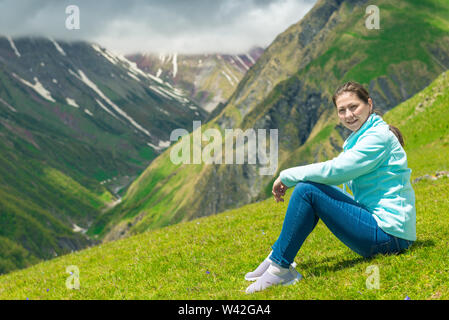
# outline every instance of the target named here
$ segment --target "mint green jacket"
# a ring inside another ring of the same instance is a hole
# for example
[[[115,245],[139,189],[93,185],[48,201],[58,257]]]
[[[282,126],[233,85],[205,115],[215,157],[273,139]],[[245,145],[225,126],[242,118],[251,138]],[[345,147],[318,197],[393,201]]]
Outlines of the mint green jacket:
[[[406,154],[395,135],[390,131],[387,123],[378,115],[373,112],[358,130],[352,133],[343,144],[343,152],[331,160],[302,166],[294,167],[281,171],[280,176],[281,181],[288,187],[292,187],[301,181],[310,181],[335,186],[343,184],[343,191],[346,195],[351,196],[346,190],[346,184],[352,191],[354,200],[366,207],[372,214],[382,231],[397,237],[412,241],[416,241],[416,219],[415,196],[410,180],[412,170],[408,168]]]

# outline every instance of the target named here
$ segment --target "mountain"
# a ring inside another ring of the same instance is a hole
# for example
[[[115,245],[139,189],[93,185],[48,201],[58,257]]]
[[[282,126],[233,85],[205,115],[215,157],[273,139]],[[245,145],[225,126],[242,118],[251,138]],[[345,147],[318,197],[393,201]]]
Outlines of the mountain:
[[[245,273],[254,269],[269,253],[270,247],[278,237],[293,188],[287,190],[284,203],[276,203],[272,198],[214,215],[165,227],[86,249],[0,277],[0,299],[42,300],[49,299],[134,299],[170,300],[199,299],[209,300],[249,299],[244,290],[249,284],[244,278]],[[415,191],[417,211],[417,240],[412,247],[400,255],[381,255],[368,259],[362,258],[339,241],[320,220],[295,259],[299,271],[305,279],[293,286],[273,287],[256,294],[255,298],[265,300],[280,299],[285,300],[305,299],[372,300],[377,299],[402,300],[408,297],[415,300],[436,299],[448,299],[447,272],[448,268],[447,249],[447,234],[449,229],[447,191],[449,187],[449,177],[433,180],[423,180],[412,184]],[[386,122],[400,125],[405,138],[405,150],[413,178],[424,173],[433,174],[435,170],[449,170],[449,112],[449,70],[423,90],[383,115]],[[367,268],[374,265],[380,266],[381,284],[380,289],[373,290],[365,285],[370,276]],[[67,290],[66,283],[75,283],[65,268],[74,265],[79,269],[79,290]]]
[[[258,47],[254,47],[247,53],[235,55],[225,54],[180,54],[176,53],[164,54],[147,53],[143,54],[137,54],[126,56],[129,60],[135,62],[137,66],[145,72],[150,73],[177,88],[187,92],[190,99],[208,112],[212,112],[220,104],[224,104],[231,95],[240,81],[248,70],[254,65],[263,52],[263,48]]]
[[[112,205],[126,188],[151,162],[156,156],[170,145],[169,133],[176,128],[184,128],[195,119],[205,119],[209,114],[200,108],[178,89],[163,81],[141,71],[134,63],[95,44],[83,42],[67,42],[38,37],[24,37],[20,38],[0,37],[0,182],[0,248],[6,249],[0,255],[4,264],[0,268],[2,272],[27,265],[27,261],[45,259],[90,245],[95,242],[88,229],[104,210]]]
[[[320,0],[301,21],[290,27],[277,37],[245,75],[219,115],[200,128],[202,132],[211,128],[219,129],[223,137],[225,128],[256,129],[278,129],[279,145],[277,173],[270,175],[259,175],[260,165],[246,163],[242,165],[210,164],[174,164],[169,157],[176,143],[158,157],[129,188],[120,205],[107,212],[109,222],[102,225],[102,234],[107,240],[223,211],[267,198],[270,194],[272,183],[281,169],[331,158],[339,153],[343,142],[350,132],[339,124],[331,100],[334,90],[345,81],[352,80],[358,81],[368,88],[378,110],[385,112],[424,88],[441,73],[449,68],[449,4],[445,1],[430,0],[424,1],[379,1],[375,4],[380,8],[380,29],[369,29],[365,26],[367,1],[348,0],[344,1]]]

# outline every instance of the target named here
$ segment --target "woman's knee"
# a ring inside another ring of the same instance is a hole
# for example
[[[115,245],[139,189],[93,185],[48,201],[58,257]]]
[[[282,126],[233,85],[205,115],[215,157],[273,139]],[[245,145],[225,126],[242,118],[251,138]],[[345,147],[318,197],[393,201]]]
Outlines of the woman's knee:
[[[314,182],[304,181],[300,181],[302,182],[297,183],[292,193],[292,197],[302,196],[307,194],[312,190],[316,189]]]
[[[295,192],[296,190],[300,191],[304,191],[311,188],[312,184],[312,182],[306,181],[299,181],[294,188]]]

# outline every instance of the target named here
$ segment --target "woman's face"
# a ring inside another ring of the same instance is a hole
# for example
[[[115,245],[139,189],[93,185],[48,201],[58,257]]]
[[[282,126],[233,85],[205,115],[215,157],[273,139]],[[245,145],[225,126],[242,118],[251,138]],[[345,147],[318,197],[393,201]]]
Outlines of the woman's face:
[[[357,131],[363,124],[368,118],[372,111],[372,101],[370,97],[368,100],[368,104],[359,99],[355,93],[351,92],[344,92],[336,98],[336,103],[338,116],[340,120],[344,126],[352,131]]]

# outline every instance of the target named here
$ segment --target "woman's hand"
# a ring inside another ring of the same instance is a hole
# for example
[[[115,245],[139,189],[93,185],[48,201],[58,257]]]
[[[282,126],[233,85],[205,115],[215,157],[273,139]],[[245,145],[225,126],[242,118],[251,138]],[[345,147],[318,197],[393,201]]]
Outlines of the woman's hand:
[[[278,177],[273,184],[272,193],[274,195],[276,202],[282,201],[283,202],[284,202],[283,195],[284,197],[286,190],[289,188],[283,184],[280,179],[280,177]]]

